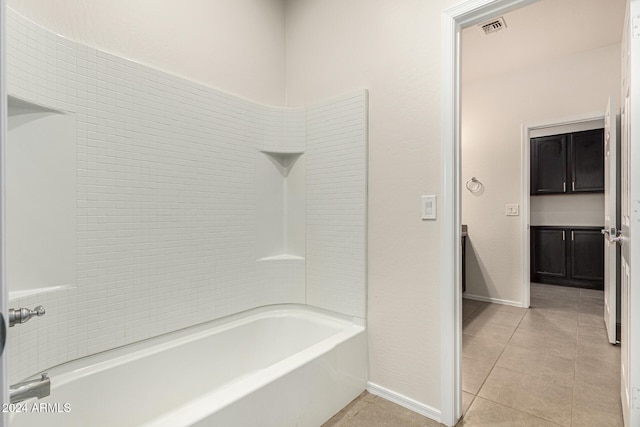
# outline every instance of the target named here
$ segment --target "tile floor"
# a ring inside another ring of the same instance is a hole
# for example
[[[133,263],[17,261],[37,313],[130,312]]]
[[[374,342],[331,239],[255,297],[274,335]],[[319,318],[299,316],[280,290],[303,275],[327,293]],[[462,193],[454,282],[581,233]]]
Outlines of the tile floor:
[[[614,427],[623,425],[619,395],[620,347],[610,345],[607,341],[603,319],[603,292],[538,284],[531,284],[531,309],[524,309],[469,300],[463,300],[463,418],[457,426],[471,427],[482,426]],[[378,397],[365,392],[325,424],[324,427],[441,426],[435,422]]]

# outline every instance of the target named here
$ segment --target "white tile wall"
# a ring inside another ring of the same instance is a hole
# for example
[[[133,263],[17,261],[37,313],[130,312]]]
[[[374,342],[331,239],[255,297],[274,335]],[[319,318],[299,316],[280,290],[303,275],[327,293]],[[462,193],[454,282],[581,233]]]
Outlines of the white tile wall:
[[[289,109],[264,106],[59,38],[9,10],[8,17],[8,82],[10,95],[74,115],[77,123],[77,281],[67,289],[11,300],[11,307],[45,305],[47,316],[9,330],[10,382],[63,362],[262,305],[283,302],[305,302],[304,259],[256,261],[256,187],[255,161],[256,151],[299,152],[308,140],[307,202],[309,238],[307,248],[308,303],[364,318],[365,275],[366,143],[366,94],[362,93],[309,109]]]
[[[368,92],[360,92],[307,108],[307,114],[306,237],[306,263],[307,303],[316,306],[358,317],[364,318],[366,311],[366,252],[367,166]]]

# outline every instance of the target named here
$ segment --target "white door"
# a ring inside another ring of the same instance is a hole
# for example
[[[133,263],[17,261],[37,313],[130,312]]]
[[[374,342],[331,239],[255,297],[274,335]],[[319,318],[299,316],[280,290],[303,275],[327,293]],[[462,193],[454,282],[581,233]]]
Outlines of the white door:
[[[616,343],[616,320],[617,262],[617,247],[616,242],[618,225],[616,219],[617,212],[616,205],[617,201],[616,152],[617,148],[616,121],[616,115],[617,109],[610,98],[606,108],[604,133],[605,177],[604,195],[605,199],[605,214],[603,232],[605,236],[604,243],[605,247],[604,272],[604,297],[605,303],[604,316],[609,342]]]
[[[640,138],[640,0],[628,0],[622,42],[621,148],[621,242],[622,246],[621,257],[621,320],[622,324],[621,339],[621,397],[625,427],[640,427],[640,250],[632,251],[631,246],[636,235],[640,236],[640,151],[638,147]],[[632,269],[638,271],[634,276]]]

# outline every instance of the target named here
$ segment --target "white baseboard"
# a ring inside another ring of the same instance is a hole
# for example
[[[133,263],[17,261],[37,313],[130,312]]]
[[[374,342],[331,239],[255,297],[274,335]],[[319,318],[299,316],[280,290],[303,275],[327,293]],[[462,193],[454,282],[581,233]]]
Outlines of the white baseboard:
[[[369,382],[367,384],[367,389],[370,393],[388,400],[410,410],[433,420],[437,422],[441,422],[441,414],[440,410],[436,409],[405,396],[376,384]]]
[[[501,299],[469,294],[466,292],[461,296],[465,299],[475,300],[499,304],[513,306],[522,308],[523,306],[521,302],[517,301],[505,300]]]

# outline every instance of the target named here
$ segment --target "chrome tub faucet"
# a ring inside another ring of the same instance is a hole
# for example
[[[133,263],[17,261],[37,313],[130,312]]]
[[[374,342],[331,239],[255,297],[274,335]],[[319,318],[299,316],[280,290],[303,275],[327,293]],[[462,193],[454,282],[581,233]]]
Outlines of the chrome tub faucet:
[[[10,403],[17,403],[35,397],[39,399],[49,396],[50,392],[51,383],[47,373],[42,373],[40,379],[36,379],[28,380],[9,386]]]

